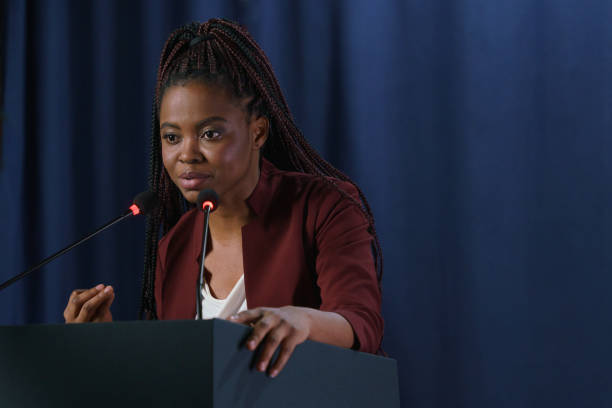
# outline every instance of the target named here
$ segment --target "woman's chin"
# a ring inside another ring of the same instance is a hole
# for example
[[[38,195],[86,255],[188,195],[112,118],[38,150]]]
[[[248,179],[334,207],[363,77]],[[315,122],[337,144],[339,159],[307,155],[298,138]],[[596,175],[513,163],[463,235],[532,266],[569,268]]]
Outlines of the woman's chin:
[[[189,190],[187,191],[183,191],[181,192],[186,201],[187,201],[192,204],[193,204],[197,203],[197,199],[199,192],[198,190]]]

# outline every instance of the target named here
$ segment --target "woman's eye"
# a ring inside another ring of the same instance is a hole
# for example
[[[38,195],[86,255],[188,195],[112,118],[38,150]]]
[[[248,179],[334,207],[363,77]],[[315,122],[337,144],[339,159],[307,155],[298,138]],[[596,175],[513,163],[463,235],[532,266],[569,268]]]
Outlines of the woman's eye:
[[[173,144],[178,142],[178,136],[175,134],[169,133],[167,133],[163,135],[162,138],[166,140],[168,143]]]
[[[215,140],[219,138],[220,136],[220,132],[213,130],[207,130],[201,133],[201,138],[207,140]]]

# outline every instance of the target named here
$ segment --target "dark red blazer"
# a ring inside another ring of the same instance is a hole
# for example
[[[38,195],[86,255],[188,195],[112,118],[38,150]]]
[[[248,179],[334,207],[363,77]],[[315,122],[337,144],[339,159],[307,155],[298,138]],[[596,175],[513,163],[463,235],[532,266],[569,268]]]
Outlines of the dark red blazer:
[[[329,183],[317,176],[280,171],[267,161],[262,160],[260,180],[247,202],[255,215],[254,219],[242,228],[243,258],[247,308],[265,307],[301,306],[339,313],[349,321],[355,333],[359,350],[374,353],[378,351],[383,333],[383,320],[381,314],[381,295],[377,281],[372,251],[372,237],[368,230],[368,222],[357,205],[334,189]],[[184,214],[177,224],[159,241],[155,289],[158,318],[163,319],[193,319],[196,313],[195,295],[202,239],[203,213],[194,209]],[[343,190],[358,199],[357,191],[350,183],[335,181]]]

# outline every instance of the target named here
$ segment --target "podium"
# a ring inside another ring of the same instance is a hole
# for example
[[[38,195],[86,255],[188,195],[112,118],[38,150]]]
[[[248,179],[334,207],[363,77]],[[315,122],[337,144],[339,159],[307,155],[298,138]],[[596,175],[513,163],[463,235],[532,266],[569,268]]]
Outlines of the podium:
[[[255,354],[244,347],[243,342],[251,331],[250,327],[216,319],[203,321],[148,321],[61,325],[0,326],[0,407],[122,407],[310,407],[400,407],[396,360],[309,341],[298,346],[286,366],[275,379],[254,369]]]

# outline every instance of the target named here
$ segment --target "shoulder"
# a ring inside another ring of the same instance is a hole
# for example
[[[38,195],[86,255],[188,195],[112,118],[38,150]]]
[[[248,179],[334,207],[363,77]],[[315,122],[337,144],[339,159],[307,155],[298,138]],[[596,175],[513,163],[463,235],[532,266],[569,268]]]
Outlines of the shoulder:
[[[326,229],[325,226],[338,223],[345,224],[359,225],[368,224],[363,210],[358,190],[352,183],[334,178],[295,172],[289,172],[274,169],[266,174],[266,182],[270,184],[269,209],[266,214],[274,219],[283,218],[288,216],[296,222],[300,220],[305,223],[305,227],[313,234]]]
[[[360,199],[357,188],[350,182],[344,181],[331,177],[326,177],[297,172],[291,172],[274,169],[267,174],[268,182],[274,186],[274,194],[276,199],[283,197],[293,200],[306,200],[311,204],[329,204],[339,201],[353,201],[357,206]]]

